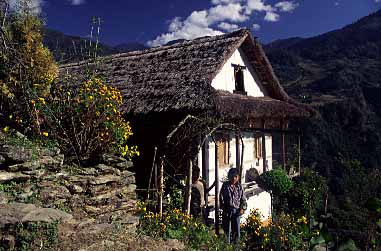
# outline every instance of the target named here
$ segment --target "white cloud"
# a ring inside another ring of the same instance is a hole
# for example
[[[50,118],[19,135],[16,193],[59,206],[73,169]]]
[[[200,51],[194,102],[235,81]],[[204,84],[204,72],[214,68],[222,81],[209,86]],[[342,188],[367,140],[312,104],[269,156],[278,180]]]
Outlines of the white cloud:
[[[279,9],[279,11],[284,12],[291,12],[296,9],[299,5],[299,4],[292,1],[282,1],[277,3],[276,2],[275,7]]]
[[[226,31],[230,32],[238,29],[239,27],[238,25],[224,22],[223,22],[219,24],[218,27],[219,28]]]
[[[44,1],[42,0],[32,0],[27,2],[27,7],[28,7],[32,13],[36,14],[40,14],[42,10],[42,5],[43,7]],[[21,1],[19,0],[10,0],[9,3],[10,9],[16,11],[20,8],[20,5]]]
[[[85,0],[70,0],[72,6],[73,5],[80,5],[85,3]]]
[[[300,5],[294,1],[281,1],[273,5],[266,3],[266,0],[209,0],[212,5],[209,9],[194,11],[186,18],[176,17],[171,20],[168,27],[168,32],[160,35],[154,39],[146,43],[150,46],[157,46],[165,44],[172,40],[183,39],[192,39],[203,36],[211,36],[221,34],[227,31],[231,31],[240,28],[238,24],[248,21],[253,14],[264,13],[264,21],[275,22],[280,20],[279,12],[291,12]],[[259,30],[261,26],[257,25],[253,25],[253,30]]]
[[[260,30],[261,26],[258,24],[253,24],[252,27],[253,30],[256,31]]]
[[[264,20],[271,22],[275,22],[279,21],[280,17],[279,14],[278,14],[274,12],[266,12],[266,14],[264,18]]]
[[[210,24],[213,24],[220,21],[228,20],[234,22],[241,22],[246,21],[249,17],[245,14],[243,12],[243,7],[239,4],[231,4],[231,3],[227,5],[219,5],[210,9],[209,8],[208,20]]]

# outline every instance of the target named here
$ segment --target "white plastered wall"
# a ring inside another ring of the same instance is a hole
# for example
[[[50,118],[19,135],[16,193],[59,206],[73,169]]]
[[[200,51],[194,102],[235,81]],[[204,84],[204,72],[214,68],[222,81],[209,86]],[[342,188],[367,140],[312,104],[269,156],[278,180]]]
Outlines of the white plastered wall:
[[[263,173],[263,158],[257,159],[254,154],[254,133],[242,132],[242,137],[244,148],[243,157],[243,164],[242,181],[244,183],[246,171],[251,168],[256,168],[260,174]],[[248,215],[252,209],[258,209],[264,220],[271,216],[271,199],[270,194],[264,191],[262,191],[247,198],[248,208],[242,218],[244,220]],[[227,173],[231,167],[236,167],[236,143],[235,132],[230,132],[229,155],[229,165],[219,167],[218,171],[219,173],[220,189],[222,184],[227,178]],[[207,139],[209,159],[208,162],[209,166],[207,183],[210,185],[215,181],[215,144],[211,139]],[[271,135],[265,135],[266,155],[266,159],[268,162],[268,170],[272,170],[272,139]],[[200,150],[198,161],[199,166],[202,167],[202,155]],[[209,193],[209,195],[215,195],[215,191],[213,188]],[[240,152],[242,155],[242,148],[241,141],[239,138],[240,148]]]
[[[246,70],[244,70],[244,84],[247,95],[257,97],[262,97],[266,95],[264,89],[259,85],[260,81],[256,75],[255,71],[249,62],[241,49],[237,49],[229,59],[224,65],[220,71],[212,81],[212,87],[219,90],[225,90],[233,93],[235,86],[234,69],[232,65],[233,64],[244,66],[246,66]]]

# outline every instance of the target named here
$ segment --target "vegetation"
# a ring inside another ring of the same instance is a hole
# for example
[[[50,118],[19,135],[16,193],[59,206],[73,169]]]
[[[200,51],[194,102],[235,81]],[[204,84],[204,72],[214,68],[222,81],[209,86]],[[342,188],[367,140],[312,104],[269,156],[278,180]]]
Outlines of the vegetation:
[[[62,149],[67,160],[74,159],[81,161],[104,152],[114,152],[130,159],[134,156],[139,155],[136,146],[128,146],[127,141],[132,134],[132,130],[128,122],[124,119],[120,109],[122,102],[122,96],[118,90],[103,83],[99,78],[93,77],[82,83],[73,83],[80,88],[72,87],[67,79],[59,83],[57,82],[58,68],[50,52],[42,43],[42,22],[30,9],[28,0],[19,1],[19,7],[10,13],[6,6],[2,9],[1,16],[4,24],[1,28],[0,73],[0,123],[4,132],[15,129],[41,142],[49,143],[54,142]]]
[[[17,10],[13,12],[6,17],[4,10],[0,16],[4,16],[4,24],[1,28],[0,44],[0,93],[1,97],[0,106],[0,121],[25,133],[32,134],[38,132],[38,122],[36,119],[36,114],[30,104],[31,100],[37,97],[44,97],[48,96],[51,84],[58,74],[58,68],[49,50],[43,46],[41,28],[42,30],[42,24],[39,18],[30,11],[28,1],[20,1]]]

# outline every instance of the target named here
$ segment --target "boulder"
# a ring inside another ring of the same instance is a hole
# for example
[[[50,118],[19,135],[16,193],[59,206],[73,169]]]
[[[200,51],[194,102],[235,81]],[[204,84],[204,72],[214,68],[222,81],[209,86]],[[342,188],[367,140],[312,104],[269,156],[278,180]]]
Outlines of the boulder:
[[[24,146],[16,145],[18,146],[14,145],[5,144],[5,145],[0,146],[0,155],[2,155],[7,163],[21,163],[26,162],[32,159],[33,157],[33,150],[30,148]]]
[[[107,165],[103,164],[98,164],[95,168],[97,169],[100,174],[112,174],[120,176],[121,174],[120,170],[117,169]]]
[[[12,172],[0,171],[0,183],[3,183],[11,181],[24,181],[29,179],[29,176],[21,173],[19,172]]]
[[[8,204],[4,204],[0,205],[0,226],[12,224],[13,225],[21,223],[32,222],[46,222],[50,223],[55,221],[66,222],[70,221],[73,217],[69,214],[59,210],[50,208],[39,208],[32,204],[16,203],[12,203]]]
[[[84,191],[84,189],[80,186],[75,184],[71,184],[67,186],[67,187],[72,194],[76,194],[83,193]]]
[[[126,162],[127,160],[121,157],[110,154],[102,154],[101,159],[102,163],[104,163],[108,165],[111,165],[123,162]]]
[[[130,161],[125,160],[125,161],[117,163],[115,166],[116,167],[121,170],[126,170],[133,167],[133,163]]]
[[[116,182],[120,180],[120,177],[114,175],[108,174],[110,175],[104,175],[96,177],[92,177],[89,181],[89,184],[94,185],[100,185],[109,183],[113,182]]]

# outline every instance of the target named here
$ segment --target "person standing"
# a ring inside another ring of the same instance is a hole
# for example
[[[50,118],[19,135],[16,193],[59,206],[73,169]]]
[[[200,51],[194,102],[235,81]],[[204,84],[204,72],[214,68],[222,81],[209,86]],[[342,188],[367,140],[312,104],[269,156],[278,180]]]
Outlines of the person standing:
[[[220,194],[220,201],[221,209],[223,210],[222,215],[222,223],[224,231],[227,236],[228,243],[235,242],[239,242],[240,236],[240,216],[243,215],[244,211],[247,207],[246,198],[242,187],[239,181],[240,176],[237,168],[231,168],[228,173],[228,181],[224,182],[221,189]]]

